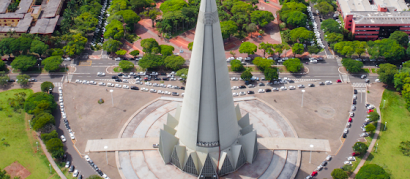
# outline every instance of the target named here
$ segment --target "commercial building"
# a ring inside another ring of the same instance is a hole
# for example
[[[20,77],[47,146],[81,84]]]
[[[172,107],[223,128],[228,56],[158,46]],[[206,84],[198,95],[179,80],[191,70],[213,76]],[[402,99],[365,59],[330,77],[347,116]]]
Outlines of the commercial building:
[[[355,39],[362,40],[374,40],[383,38],[387,38],[395,31],[399,30],[404,32],[410,35],[410,11],[405,11],[409,9],[407,4],[402,0],[337,0],[338,5],[338,9],[343,17],[344,23],[344,28],[348,30],[355,35]]]

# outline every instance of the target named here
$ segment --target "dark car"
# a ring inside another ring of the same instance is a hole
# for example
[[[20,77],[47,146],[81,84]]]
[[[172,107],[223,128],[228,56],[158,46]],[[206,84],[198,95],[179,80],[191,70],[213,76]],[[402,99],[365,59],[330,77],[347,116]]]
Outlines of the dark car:
[[[289,83],[294,83],[294,80],[288,80]]]
[[[260,83],[257,85],[261,86],[265,86],[265,84],[264,83]]]
[[[269,89],[265,89],[266,92],[271,92],[273,90]]]
[[[172,92],[172,96],[178,96],[180,95],[176,92]]]
[[[153,79],[157,81],[161,80],[161,78],[156,77]]]
[[[163,77],[162,80],[167,81],[170,79],[166,77]]]
[[[140,78],[140,75],[134,75],[133,79],[134,77],[134,79],[139,78]]]
[[[69,172],[73,172],[74,170],[74,165],[71,165],[70,169],[69,167]]]
[[[145,76],[144,81],[151,81],[151,78],[150,77],[146,77]]]
[[[100,170],[98,170],[97,172],[101,177],[103,174],[104,173]]]
[[[319,82],[319,85],[325,85],[325,83],[323,82]]]
[[[158,74],[162,75],[166,75],[166,73],[165,72],[161,72]]]
[[[254,94],[254,91],[249,91],[246,93],[250,94]]]
[[[113,78],[111,79],[118,79],[119,77],[115,75],[111,77]]]
[[[181,90],[185,90],[185,87],[183,86],[180,87]]]
[[[13,79],[9,79],[8,82],[15,82],[15,80]]]
[[[130,89],[133,90],[138,90],[140,89],[136,86],[131,86]]]
[[[118,76],[123,76],[125,74],[121,73],[118,73]]]
[[[114,82],[122,82],[122,80],[118,78],[114,80],[116,81]]]
[[[78,178],[78,179],[82,179],[83,178],[81,174]]]
[[[328,164],[327,161],[323,161],[321,164],[322,166],[326,166]]]
[[[353,99],[353,104],[356,104],[357,103],[356,99]]]
[[[66,161],[67,159],[67,154],[64,154],[63,157],[63,161]]]
[[[313,84],[308,84],[309,87],[315,87],[315,85]]]
[[[241,85],[240,87],[239,85],[239,89],[245,89],[247,87],[245,85]]]
[[[355,88],[354,90],[354,94],[357,94],[357,90]]]

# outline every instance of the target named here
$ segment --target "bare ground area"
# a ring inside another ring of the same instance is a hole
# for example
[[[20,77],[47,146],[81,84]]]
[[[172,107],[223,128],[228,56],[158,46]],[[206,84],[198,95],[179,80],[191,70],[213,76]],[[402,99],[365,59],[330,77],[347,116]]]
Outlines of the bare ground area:
[[[20,179],[24,179],[28,177],[31,173],[19,163],[17,161],[15,162],[4,168],[4,169],[11,178],[18,177],[20,177]]]

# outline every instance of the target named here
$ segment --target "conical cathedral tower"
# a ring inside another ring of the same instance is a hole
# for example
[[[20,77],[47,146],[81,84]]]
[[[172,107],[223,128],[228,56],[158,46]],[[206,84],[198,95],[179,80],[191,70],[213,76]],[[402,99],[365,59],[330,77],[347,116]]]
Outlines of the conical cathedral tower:
[[[182,107],[178,107],[175,116],[168,114],[167,122],[164,126],[164,129],[160,131],[160,140],[159,151],[165,163],[171,163],[185,172],[199,176],[199,178],[218,178],[219,175],[224,175],[232,172],[238,169],[247,162],[252,163],[257,154],[258,149],[257,144],[256,132],[250,124],[248,114],[242,117],[238,106],[234,106],[227,65],[226,65],[224,49],[217,8],[215,0],[201,0],[195,35],[193,48]]]

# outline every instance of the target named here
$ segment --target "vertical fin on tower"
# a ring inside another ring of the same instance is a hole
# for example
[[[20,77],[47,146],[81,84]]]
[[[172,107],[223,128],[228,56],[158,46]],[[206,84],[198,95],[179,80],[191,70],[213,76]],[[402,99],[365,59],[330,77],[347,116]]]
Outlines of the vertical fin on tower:
[[[245,135],[240,137],[239,140],[239,142],[242,146],[246,157],[246,161],[251,164],[253,163],[253,160],[257,151],[254,150],[258,150],[258,148],[254,146],[257,145],[256,140],[257,135],[255,130],[251,132],[250,132]]]
[[[232,159],[231,153],[233,153],[229,150],[221,153],[221,156],[219,166],[218,165],[219,171],[219,175],[225,175],[234,171],[235,169],[231,159]]]
[[[240,131],[242,135],[245,135],[252,131],[253,131],[253,124],[251,124],[241,129],[241,131]]]
[[[165,163],[167,163],[171,162],[171,155],[175,146],[178,142],[180,140],[173,135],[164,130],[160,129],[159,150],[162,157]]]
[[[244,128],[248,126],[249,125],[250,125],[249,117],[249,113],[248,113],[242,117],[238,122],[239,126],[242,128]]]
[[[178,125],[178,121],[170,114],[168,112],[167,117],[167,124],[169,127],[174,128]]]
[[[176,110],[174,119],[175,118],[178,122],[180,117],[181,111],[181,106],[178,104]]]
[[[176,131],[175,129],[171,127],[166,124],[163,125],[164,129],[164,130],[173,135],[175,135]]]
[[[238,103],[235,108],[235,110],[238,122],[241,118],[241,113],[240,108]]]

